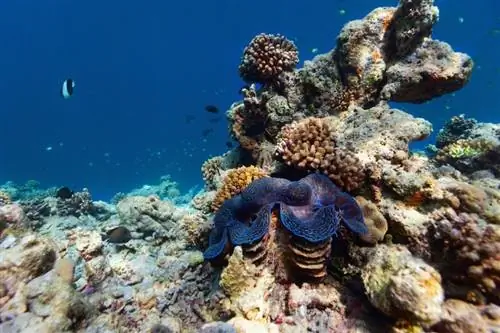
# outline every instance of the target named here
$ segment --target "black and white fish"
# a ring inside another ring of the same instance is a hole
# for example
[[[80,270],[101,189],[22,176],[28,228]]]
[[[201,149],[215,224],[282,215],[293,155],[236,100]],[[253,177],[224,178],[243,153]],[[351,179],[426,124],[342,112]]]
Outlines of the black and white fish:
[[[73,93],[75,85],[75,82],[71,79],[66,79],[63,83],[61,89],[61,94],[64,99],[67,99],[71,97]]]

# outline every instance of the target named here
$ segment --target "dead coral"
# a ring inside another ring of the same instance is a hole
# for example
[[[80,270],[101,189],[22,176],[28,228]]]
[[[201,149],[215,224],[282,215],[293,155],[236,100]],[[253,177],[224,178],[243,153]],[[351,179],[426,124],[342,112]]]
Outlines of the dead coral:
[[[439,320],[441,313],[441,306],[444,299],[444,292],[441,285],[441,276],[436,270],[420,259],[413,257],[406,247],[380,245],[372,249],[367,250],[365,254],[367,262],[362,271],[362,279],[369,300],[375,307],[387,315],[399,319],[404,319],[414,324],[425,325],[432,325]]]
[[[443,314],[441,320],[431,328],[433,332],[444,333],[484,333],[493,332],[497,330],[500,324],[500,308],[496,305],[492,304],[484,306],[475,306],[456,299],[448,299],[443,306]]]
[[[240,75],[245,81],[252,82],[267,82],[274,79],[284,71],[290,71],[298,64],[298,51],[294,43],[281,35],[263,34],[256,35],[245,49],[239,69]]]
[[[296,167],[303,170],[314,171],[318,170],[324,173],[338,185],[348,191],[351,191],[359,188],[365,179],[365,174],[364,169],[355,155],[346,150],[335,147],[335,140],[332,126],[330,124],[328,118],[318,118],[310,117],[298,122],[293,123],[284,127],[281,132],[276,153],[287,165]]]
[[[225,200],[229,199],[238,194],[252,182],[257,179],[259,179],[267,176],[266,172],[258,167],[252,166],[246,167],[244,166],[236,169],[230,170],[224,179],[222,187],[218,190],[212,204],[212,210],[217,211]]]
[[[451,208],[441,213],[441,218],[437,217],[435,222],[436,236],[440,236],[441,242],[445,247],[443,255],[443,263],[446,267],[442,271],[448,272],[446,277],[458,284],[468,286],[469,296],[479,293],[483,297],[475,297],[467,300],[472,301],[476,300],[482,303],[484,299],[498,303],[500,299],[500,226],[491,224],[486,224],[477,217],[477,215],[464,213],[456,214]]]

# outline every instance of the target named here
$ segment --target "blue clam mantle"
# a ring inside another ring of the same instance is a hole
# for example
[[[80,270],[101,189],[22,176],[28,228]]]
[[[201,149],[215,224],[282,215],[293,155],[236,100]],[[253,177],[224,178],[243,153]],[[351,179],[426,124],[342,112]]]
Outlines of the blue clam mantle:
[[[294,236],[312,243],[321,243],[333,236],[337,231],[340,223],[344,223],[353,233],[364,234],[368,232],[361,210],[354,198],[334,185],[328,177],[320,174],[311,174],[297,181],[291,181],[280,178],[264,178],[254,181],[240,194],[230,199],[225,201],[214,217],[214,227],[209,238],[209,246],[204,253],[204,257],[208,260],[215,259],[223,253],[229,241],[232,246],[252,244],[262,239],[269,231],[269,224],[273,208],[278,207],[281,224]]]

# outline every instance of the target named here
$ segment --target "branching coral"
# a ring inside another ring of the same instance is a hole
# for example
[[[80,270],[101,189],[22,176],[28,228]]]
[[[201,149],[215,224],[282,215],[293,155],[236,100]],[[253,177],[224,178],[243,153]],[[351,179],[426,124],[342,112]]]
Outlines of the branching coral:
[[[229,171],[225,178],[224,178],[222,187],[218,190],[214,199],[212,203],[212,207],[213,211],[217,211],[225,200],[229,199],[238,194],[256,179],[259,179],[267,176],[266,172],[258,167],[252,166],[246,167],[244,166],[239,168]]]
[[[239,67],[240,76],[246,81],[251,82],[267,82],[274,79],[284,71],[290,71],[298,64],[298,50],[293,42],[280,35],[264,34],[260,34],[253,38],[249,45],[245,48],[241,63]]]
[[[281,138],[278,143],[277,148],[277,154],[287,165],[296,167],[303,170],[314,171],[318,170],[325,174],[339,186],[348,191],[354,190],[360,187],[366,177],[364,169],[355,155],[347,150],[335,147],[335,140],[332,126],[329,123],[328,118],[315,118],[311,117],[284,127],[281,132]]]

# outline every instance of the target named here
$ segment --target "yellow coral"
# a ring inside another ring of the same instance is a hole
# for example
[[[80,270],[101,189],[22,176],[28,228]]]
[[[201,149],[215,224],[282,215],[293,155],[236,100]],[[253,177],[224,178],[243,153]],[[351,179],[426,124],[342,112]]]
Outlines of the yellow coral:
[[[375,244],[378,242],[383,240],[385,235],[388,230],[388,224],[386,219],[375,204],[372,201],[368,200],[361,196],[358,196],[355,198],[362,210],[365,222],[368,227],[368,234],[359,236],[362,240],[370,244]]]
[[[221,275],[220,284],[221,288],[225,291],[225,293],[231,297],[237,297],[246,290],[254,287],[256,283],[255,277],[258,271],[257,267],[249,262],[245,261],[241,247],[236,247],[230,258],[227,266],[223,271]]]
[[[229,199],[238,194],[256,179],[258,179],[268,176],[264,170],[254,166],[244,166],[231,170],[224,179],[222,187],[218,190],[213,201],[212,206],[213,211],[217,211],[225,200]]]
[[[446,161],[451,159],[455,160],[460,159],[472,158],[476,156],[480,155],[492,149],[494,145],[492,142],[484,139],[461,139],[446,146],[437,154],[436,158],[441,161]]]

